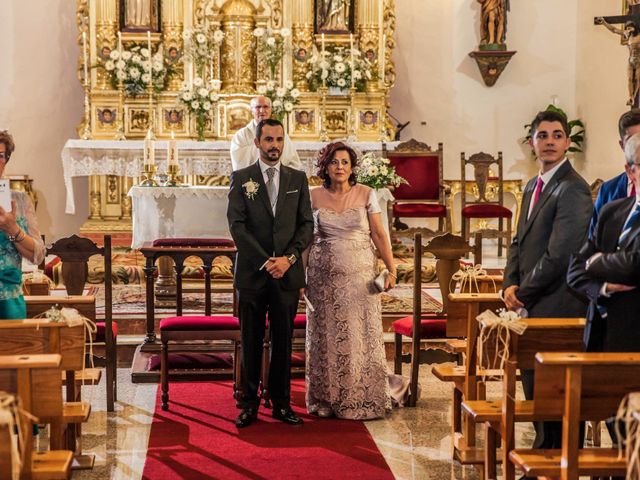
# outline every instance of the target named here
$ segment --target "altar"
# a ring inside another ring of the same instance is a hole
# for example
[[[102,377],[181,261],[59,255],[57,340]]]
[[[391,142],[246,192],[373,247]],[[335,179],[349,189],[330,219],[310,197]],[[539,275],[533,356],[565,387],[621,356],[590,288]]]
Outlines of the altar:
[[[226,215],[229,186],[154,187],[133,186],[127,195],[132,198],[133,218],[132,249],[141,248],[144,243],[153,241],[160,238],[231,238]],[[383,225],[388,232],[387,204],[394,199],[390,191],[386,188],[375,191],[381,211]]]
[[[132,205],[128,193],[132,187],[140,182],[143,165],[143,140],[116,141],[112,140],[70,140],[66,142],[61,155],[66,193],[66,213],[74,214],[76,210],[76,201],[73,186],[73,177],[89,177],[89,195],[90,215],[82,230],[83,234],[94,231],[104,231],[106,227],[113,231],[131,231]],[[179,151],[180,178],[183,183],[193,186],[205,186],[226,185],[231,171],[231,162],[229,152],[230,142],[224,141],[200,142],[180,139],[177,143]],[[322,142],[296,141],[294,144],[300,157],[303,169],[309,178],[316,174],[315,159],[317,152],[326,144]],[[158,180],[162,180],[167,164],[168,141],[156,141],[155,145]],[[381,142],[351,142],[352,146],[362,153],[371,151],[381,154],[382,146]],[[399,142],[386,143],[387,150],[393,150]]]

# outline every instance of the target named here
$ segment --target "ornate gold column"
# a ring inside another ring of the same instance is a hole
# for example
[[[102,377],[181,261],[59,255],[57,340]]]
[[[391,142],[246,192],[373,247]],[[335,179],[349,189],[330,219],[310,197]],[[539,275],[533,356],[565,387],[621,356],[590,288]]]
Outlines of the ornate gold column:
[[[313,45],[313,19],[314,14],[313,7],[314,3],[307,0],[293,0],[292,17],[295,23],[292,24],[292,50],[294,55],[293,62],[293,80],[299,90],[304,91],[308,90],[305,77],[306,71],[306,66],[305,61],[312,55]],[[297,53],[304,50],[305,54],[304,58]]]
[[[228,0],[221,9],[222,19],[222,26],[225,33],[225,37],[222,46],[222,63],[221,76],[223,92],[234,93],[254,93],[256,78],[256,44],[253,32],[255,25],[254,18],[256,14],[256,8],[247,0]]]
[[[380,68],[380,49],[381,45],[380,36],[380,20],[382,13],[381,0],[370,0],[358,2],[358,9],[356,13],[356,19],[358,43],[358,48],[363,52],[371,51],[375,56],[372,62],[372,68],[373,72],[379,72]],[[368,91],[374,92],[379,90],[377,82],[370,81],[366,83]]]
[[[103,55],[117,48],[117,39],[116,41],[118,27],[117,14],[117,0],[97,0],[96,5],[96,35],[95,50],[99,55]],[[107,74],[101,69],[96,69],[96,88],[108,91],[111,87],[107,80]]]
[[[163,40],[162,44],[165,52],[169,52],[169,48],[175,48],[182,53],[184,49],[182,36],[183,28],[183,0],[166,0],[162,2],[162,30]],[[168,91],[178,91],[184,78],[184,71],[180,68],[176,68],[176,74],[172,76],[168,86]]]

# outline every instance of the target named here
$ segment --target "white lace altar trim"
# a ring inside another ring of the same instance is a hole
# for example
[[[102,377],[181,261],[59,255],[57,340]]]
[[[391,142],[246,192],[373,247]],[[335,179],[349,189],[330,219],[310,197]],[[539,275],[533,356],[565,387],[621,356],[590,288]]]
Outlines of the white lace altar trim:
[[[210,200],[217,199],[225,199],[228,197],[229,187],[225,186],[199,186],[177,187],[145,187],[135,186],[130,189],[128,195],[133,198],[152,197],[157,199],[162,197],[167,198],[205,198]]]
[[[141,175],[143,163],[143,140],[118,141],[114,140],[84,140],[70,139],[66,143],[61,154],[65,186],[67,194],[65,213],[75,214],[75,204],[72,178],[80,176],[103,175],[125,176],[135,178]],[[177,142],[179,151],[179,161],[181,173],[185,175],[216,176],[231,174],[230,141],[217,141],[201,142],[186,140]],[[308,176],[316,174],[315,159],[317,152],[326,144],[321,142],[293,142],[299,154],[303,169]],[[155,146],[155,157],[159,172],[166,171],[168,141],[156,141]],[[352,142],[352,146],[363,152],[368,151],[381,152],[381,142]],[[392,151],[399,142],[391,142],[386,145]]]

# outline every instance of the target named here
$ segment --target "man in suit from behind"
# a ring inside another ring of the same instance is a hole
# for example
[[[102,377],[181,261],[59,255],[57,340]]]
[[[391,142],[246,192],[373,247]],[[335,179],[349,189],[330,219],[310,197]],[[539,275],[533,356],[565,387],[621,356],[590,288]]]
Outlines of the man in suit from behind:
[[[571,143],[566,117],[560,113],[545,111],[538,114],[532,123],[530,143],[536,155],[540,170],[539,174],[528,182],[525,188],[516,233],[510,246],[504,274],[503,293],[506,306],[511,310],[525,312],[531,317],[582,317],[586,311],[586,305],[569,291],[566,282],[566,274],[571,254],[578,251],[586,237],[593,206],[589,187],[585,181],[573,168],[565,155]],[[561,430],[560,425],[552,425],[548,422],[543,425],[536,424],[536,438],[533,448],[560,448]],[[533,396],[533,371],[522,371],[522,380],[526,398],[530,400]]]
[[[271,346],[271,360],[269,374],[269,391],[273,406],[272,416],[288,424],[299,425],[303,421],[290,409],[290,367],[293,321],[296,314],[300,290],[306,285],[301,255],[313,238],[313,221],[306,173],[284,166],[280,162],[284,141],[284,128],[278,120],[266,119],[257,124],[255,144],[259,151],[259,159],[253,164],[232,173],[227,215],[231,233],[238,250],[235,266],[234,285],[238,292],[238,308],[241,331],[242,348],[241,371],[242,397],[240,403],[242,410],[236,421],[237,428],[245,427],[256,421],[259,403],[258,388],[260,379],[265,322],[268,315]]]
[[[594,210],[589,231],[589,238],[592,238],[595,227],[601,210],[604,205],[614,200],[635,196],[637,190],[625,169],[623,173],[603,183],[600,188],[594,204]],[[636,133],[640,133],[640,109],[634,108],[627,111],[619,117],[618,128],[620,137],[619,144],[624,152],[626,141]]]

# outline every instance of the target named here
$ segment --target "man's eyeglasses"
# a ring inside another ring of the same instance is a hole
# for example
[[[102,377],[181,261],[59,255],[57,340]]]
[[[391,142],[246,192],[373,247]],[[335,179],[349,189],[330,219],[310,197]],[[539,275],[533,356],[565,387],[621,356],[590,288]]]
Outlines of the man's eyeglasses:
[[[266,105],[257,105],[253,107],[253,109],[258,110],[265,110],[271,108],[270,106]]]

